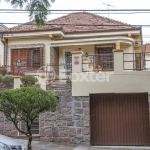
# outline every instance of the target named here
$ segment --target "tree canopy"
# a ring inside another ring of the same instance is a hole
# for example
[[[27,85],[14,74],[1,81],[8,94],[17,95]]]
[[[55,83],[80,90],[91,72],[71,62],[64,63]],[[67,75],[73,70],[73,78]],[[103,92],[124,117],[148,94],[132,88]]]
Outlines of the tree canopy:
[[[44,25],[47,18],[47,15],[51,12],[49,11],[51,4],[50,4],[49,0],[5,0],[6,2],[10,3],[13,7],[17,8],[18,7],[22,8],[25,7],[28,12],[29,10],[29,15],[30,19],[35,20],[35,22],[36,22],[38,26]],[[54,0],[50,0],[52,2],[56,1]]]
[[[19,89],[10,89],[0,92],[0,111],[2,111],[8,120],[12,121],[19,132],[26,135],[28,139],[28,150],[30,150],[32,149],[31,145],[32,139],[32,135],[31,128],[33,124],[34,119],[37,117],[38,117],[39,113],[43,113],[47,111],[55,111],[57,106],[57,101],[55,97],[49,92],[41,89],[40,88],[28,87],[23,87]],[[26,126],[26,130],[24,130],[20,129],[18,125],[23,120]]]

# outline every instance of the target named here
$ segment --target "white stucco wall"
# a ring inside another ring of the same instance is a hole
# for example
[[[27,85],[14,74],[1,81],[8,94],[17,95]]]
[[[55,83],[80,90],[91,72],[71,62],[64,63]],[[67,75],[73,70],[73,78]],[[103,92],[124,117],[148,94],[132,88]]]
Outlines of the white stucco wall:
[[[145,57],[145,61],[146,69],[150,70],[150,54],[146,54]]]
[[[120,51],[116,50],[115,52],[114,50],[114,71],[112,72],[96,72],[98,73],[92,72],[88,72],[84,73],[79,70],[77,66],[75,67],[73,67],[72,82],[72,95],[75,96],[87,96],[91,93],[112,93],[116,92],[119,93],[124,92],[122,93],[139,92],[149,92],[150,94],[150,71],[124,71],[123,68],[123,52],[121,49]],[[80,57],[80,54],[77,55]],[[74,57],[75,53],[73,56]]]
[[[4,65],[4,45],[0,40],[0,65]]]
[[[31,44],[44,44],[45,50],[45,64],[49,64],[50,62],[50,39],[48,38],[44,38],[38,39],[40,38],[35,39],[31,38],[26,39],[20,38],[22,39],[9,39],[8,42],[8,46],[14,45],[18,45]],[[10,52],[11,48],[9,48],[9,54],[10,56]],[[7,63],[10,64],[10,61]],[[24,46],[23,48],[25,48]],[[20,47],[21,49],[21,46]]]
[[[72,84],[72,96],[89,96],[90,93],[127,93],[142,92],[146,92],[150,93],[150,72],[146,71],[136,72],[124,72],[119,74],[115,74],[112,72],[114,74],[108,73],[90,73],[80,74],[80,80],[76,81],[76,75],[79,76],[79,74],[73,75],[73,80],[74,82]],[[83,79],[85,80],[81,80],[81,79],[86,76],[87,77]],[[89,81],[88,80],[85,79],[94,79]],[[96,80],[93,80],[97,78],[100,81]]]

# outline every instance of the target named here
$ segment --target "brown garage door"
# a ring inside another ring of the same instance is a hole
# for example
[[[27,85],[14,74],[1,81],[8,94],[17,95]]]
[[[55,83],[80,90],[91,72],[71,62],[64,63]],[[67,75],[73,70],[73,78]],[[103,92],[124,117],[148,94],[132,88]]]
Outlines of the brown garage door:
[[[102,146],[109,145],[143,145],[148,146],[150,142],[149,129],[149,118],[148,97],[148,93],[142,93],[122,94],[118,94],[114,93],[116,94],[90,94],[90,110],[91,132],[91,145],[104,145]]]

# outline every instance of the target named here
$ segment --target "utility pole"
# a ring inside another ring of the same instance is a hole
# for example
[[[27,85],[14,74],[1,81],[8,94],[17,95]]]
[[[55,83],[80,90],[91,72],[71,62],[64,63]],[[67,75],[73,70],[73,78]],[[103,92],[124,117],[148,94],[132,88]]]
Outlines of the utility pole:
[[[109,7],[115,7],[111,5],[106,3],[102,3],[102,4],[107,6],[108,14],[108,19],[109,17]]]

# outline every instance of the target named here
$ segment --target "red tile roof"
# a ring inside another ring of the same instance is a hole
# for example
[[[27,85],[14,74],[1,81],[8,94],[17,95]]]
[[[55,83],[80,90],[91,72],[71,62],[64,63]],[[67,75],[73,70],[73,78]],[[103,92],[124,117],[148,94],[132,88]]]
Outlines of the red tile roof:
[[[108,18],[100,16],[95,14],[84,12],[78,12],[76,13],[72,13],[68,15],[52,20],[51,20],[47,22],[45,26],[39,27],[38,27],[34,21],[29,22],[21,25],[10,28],[9,29],[4,31],[5,32],[20,32],[35,31],[54,30],[61,30],[65,33],[72,33],[89,32],[93,32],[119,30],[129,30],[140,29],[140,27],[136,26],[134,26],[121,22]],[[113,25],[111,26],[105,26],[107,25]],[[119,26],[114,26],[114,25],[118,25]],[[51,25],[47,25],[47,24],[49,24]]]

